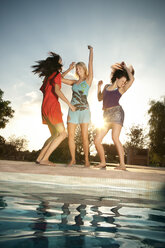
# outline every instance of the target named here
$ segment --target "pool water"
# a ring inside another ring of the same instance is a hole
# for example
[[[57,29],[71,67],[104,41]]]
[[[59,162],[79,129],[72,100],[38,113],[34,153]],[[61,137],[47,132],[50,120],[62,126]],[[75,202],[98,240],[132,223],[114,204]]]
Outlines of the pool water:
[[[109,189],[81,189],[51,185],[28,184],[0,182],[0,248],[33,248],[65,248],[63,247],[72,248],[119,248],[117,247],[126,248],[165,248],[165,204],[163,196],[144,196],[126,192],[112,191]]]

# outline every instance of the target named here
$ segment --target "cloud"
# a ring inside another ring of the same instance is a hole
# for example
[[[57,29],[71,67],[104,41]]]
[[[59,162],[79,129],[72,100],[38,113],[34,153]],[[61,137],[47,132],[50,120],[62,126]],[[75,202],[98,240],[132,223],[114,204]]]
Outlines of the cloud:
[[[25,83],[22,81],[18,82],[13,85],[14,90],[17,90],[23,87],[24,87]]]
[[[23,102],[18,110],[19,112],[19,114],[28,115],[33,115],[40,111],[39,110],[41,106],[41,102],[42,102],[40,94],[36,91],[32,91],[30,92],[25,94],[25,98],[28,98],[28,100],[26,100]]]

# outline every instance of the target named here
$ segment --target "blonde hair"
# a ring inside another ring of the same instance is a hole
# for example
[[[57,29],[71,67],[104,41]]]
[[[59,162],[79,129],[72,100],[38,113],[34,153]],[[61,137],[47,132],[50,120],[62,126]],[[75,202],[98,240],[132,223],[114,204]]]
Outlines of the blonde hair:
[[[80,66],[84,69],[85,77],[86,79],[88,75],[88,71],[86,66],[84,62],[78,62],[77,64],[76,62],[76,67],[79,66]],[[76,76],[79,77],[77,73],[76,72]]]

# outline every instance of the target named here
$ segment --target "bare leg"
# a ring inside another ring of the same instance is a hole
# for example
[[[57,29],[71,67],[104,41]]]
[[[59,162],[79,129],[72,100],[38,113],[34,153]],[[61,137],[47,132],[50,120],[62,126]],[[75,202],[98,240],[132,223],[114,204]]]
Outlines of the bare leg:
[[[52,165],[54,164],[49,161],[49,157],[51,154],[59,145],[67,136],[67,134],[65,130],[63,122],[58,124],[54,125],[54,127],[52,131],[52,126],[49,126],[49,128],[53,135],[52,134],[51,138],[47,144],[42,150],[41,152],[43,155],[42,159],[40,160],[40,164],[45,164]],[[47,147],[47,151],[46,149]]]
[[[96,149],[99,155],[100,159],[100,163],[97,167],[96,165],[96,168],[104,168],[106,165],[105,156],[104,149],[102,143],[102,141],[105,136],[108,132],[109,131],[109,127],[107,125],[105,128],[97,129],[97,131],[96,136],[94,141]]]
[[[74,164],[76,164],[75,153],[75,139],[74,141],[75,135],[75,131],[77,124],[72,123],[68,123],[68,128],[67,126],[68,130],[68,140],[69,148],[71,156],[71,160],[69,164],[67,165],[70,166]]]
[[[89,148],[88,133],[88,123],[84,123],[80,124],[81,129],[81,133],[82,137],[83,147],[85,158],[85,166],[88,167],[90,166],[89,157]]]
[[[58,136],[57,130],[56,129],[53,125],[49,124],[48,127],[51,134],[51,135],[46,141],[43,146],[39,155],[36,161],[37,162],[39,163],[42,159],[51,143],[53,139],[54,138]]]
[[[124,150],[122,145],[119,139],[120,134],[122,127],[120,124],[113,123],[112,126],[112,139],[117,149],[119,156],[120,162],[120,166],[115,169],[127,170],[126,169],[124,159]]]

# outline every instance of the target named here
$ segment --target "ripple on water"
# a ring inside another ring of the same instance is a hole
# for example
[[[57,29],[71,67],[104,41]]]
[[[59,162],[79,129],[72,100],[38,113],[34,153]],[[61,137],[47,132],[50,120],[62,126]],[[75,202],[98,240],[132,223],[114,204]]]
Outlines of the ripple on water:
[[[138,199],[125,194],[117,194],[116,196],[109,191],[109,195],[104,196],[104,191],[97,196],[97,193],[91,195],[79,194],[72,193],[65,188],[56,188],[49,193],[50,188],[46,191],[45,186],[43,190],[41,186],[31,185],[30,190],[24,185],[12,184],[0,185],[7,189],[0,192],[0,235],[1,239],[0,244],[1,248],[20,247],[28,248],[37,247],[61,247],[75,248],[98,247],[114,248],[121,247],[140,248],[165,247],[165,221],[164,204],[160,201],[148,199]]]

